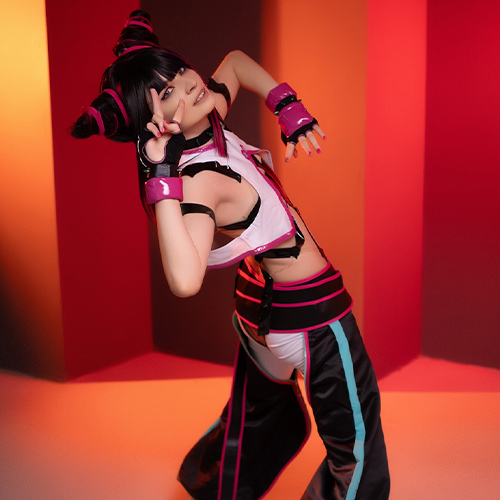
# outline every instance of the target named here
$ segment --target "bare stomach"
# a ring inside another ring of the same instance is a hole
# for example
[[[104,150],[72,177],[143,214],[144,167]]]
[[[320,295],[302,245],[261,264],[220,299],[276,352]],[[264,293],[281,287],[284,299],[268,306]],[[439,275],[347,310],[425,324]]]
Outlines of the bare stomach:
[[[323,270],[328,264],[327,260],[323,256],[299,215],[290,207],[293,216],[301,231],[305,238],[305,241],[297,258],[264,259],[261,265],[268,272],[275,282],[292,282],[306,279],[311,276]],[[295,246],[295,236],[278,245],[274,248],[289,248]],[[252,258],[248,258],[254,270],[259,272],[259,264]]]

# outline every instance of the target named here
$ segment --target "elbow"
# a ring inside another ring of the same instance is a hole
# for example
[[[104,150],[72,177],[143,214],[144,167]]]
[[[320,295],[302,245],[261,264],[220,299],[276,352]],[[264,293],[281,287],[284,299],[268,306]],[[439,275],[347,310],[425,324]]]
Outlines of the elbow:
[[[180,280],[170,279],[169,280],[167,276],[167,281],[168,281],[171,292],[176,296],[180,298],[188,298],[193,296],[197,294],[201,289],[202,281],[196,281]]]
[[[235,49],[228,53],[226,57],[226,60],[233,61],[236,59],[238,59],[246,56],[244,52],[238,49]]]

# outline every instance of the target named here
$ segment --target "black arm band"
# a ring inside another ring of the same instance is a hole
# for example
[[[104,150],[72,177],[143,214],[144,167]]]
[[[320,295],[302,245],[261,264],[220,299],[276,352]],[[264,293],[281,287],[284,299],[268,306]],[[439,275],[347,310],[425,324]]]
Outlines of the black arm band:
[[[289,95],[281,100],[276,106],[274,113],[276,115],[278,115],[281,110],[288,105],[293,102],[299,102],[299,101],[295,95]]]
[[[228,104],[231,104],[231,98],[230,93],[227,87],[224,83],[220,83],[216,82],[213,78],[210,78],[208,82],[207,87],[214,92],[221,94],[224,96]]]
[[[178,177],[179,173],[177,170],[177,165],[171,165],[163,163],[161,164],[151,164],[149,178],[160,177]]]
[[[194,203],[180,203],[182,215],[193,213],[199,213],[208,215],[213,221],[216,225],[215,215],[213,211],[210,207],[200,204]]]

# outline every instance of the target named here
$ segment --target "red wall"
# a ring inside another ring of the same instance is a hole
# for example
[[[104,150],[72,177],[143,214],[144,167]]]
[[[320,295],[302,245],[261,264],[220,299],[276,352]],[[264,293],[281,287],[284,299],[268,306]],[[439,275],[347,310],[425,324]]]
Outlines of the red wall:
[[[486,0],[455,2],[436,0],[420,1],[315,2],[298,18],[290,7],[292,0],[262,3],[262,62],[279,78],[290,80],[320,119],[329,138],[321,156],[279,167],[280,175],[336,266],[342,269],[355,300],[365,339],[379,376],[404,364],[420,352],[420,321],[423,354],[500,368],[499,303],[500,292],[500,202],[500,65],[498,61],[500,4]],[[21,78],[35,89],[25,99],[17,97],[16,87],[3,87],[2,97],[32,107],[35,136],[30,138],[30,148],[37,150],[37,159],[2,151],[2,161],[14,168],[2,170],[2,187],[13,185],[12,171],[30,172],[23,182],[33,194],[26,199],[2,195],[0,263],[0,298],[5,299],[0,314],[2,366],[49,378],[68,379],[153,349],[150,286],[155,289],[154,307],[160,347],[188,355],[190,341],[177,342],[183,335],[198,332],[206,359],[231,362],[234,338],[229,326],[221,333],[219,322],[229,325],[226,317],[214,320],[213,309],[205,303],[221,280],[215,274],[198,306],[186,305],[174,324],[168,321],[177,304],[156,292],[166,287],[161,271],[155,268],[152,286],[149,269],[148,223],[138,200],[133,145],[122,146],[100,138],[78,141],[68,136],[67,127],[96,94],[101,73],[114,58],[110,50],[128,13],[139,6],[135,0],[68,4],[60,0],[46,0],[48,63],[43,30],[43,13],[37,0],[25,0],[23,30],[28,53],[18,55],[31,70]],[[273,150],[276,164],[281,165],[282,150],[273,118],[264,110],[262,142],[254,130],[244,131],[244,119],[233,126],[238,133]],[[218,45],[217,60],[232,48],[243,48],[258,58],[258,43],[245,46],[244,30],[236,29],[231,47],[225,32]],[[2,135],[20,151],[25,143],[22,126],[4,128]],[[214,356],[213,341],[204,329],[208,317],[220,349]],[[166,25],[171,21],[162,2],[155,7]],[[194,307],[204,309],[188,326],[185,321]],[[294,35],[298,30],[312,42],[313,50]],[[14,20],[20,20],[17,4],[6,13]],[[202,53],[195,66],[213,66]],[[191,37],[186,49],[196,53],[199,46]],[[2,82],[17,81],[5,68]],[[231,301],[218,304],[230,314]],[[425,196],[422,200],[424,158],[425,162]],[[250,30],[257,39],[261,33],[256,25]],[[29,63],[36,47],[44,49]],[[28,98],[40,89],[34,105]],[[231,16],[231,1],[222,10]],[[233,281],[226,277],[228,296]],[[423,295],[421,290],[423,240]],[[158,255],[152,250],[153,267]]]
[[[365,342],[379,376],[402,366],[420,353],[421,329],[421,300],[422,238],[425,108],[426,34],[426,3],[418,0],[375,0],[367,2],[367,70],[366,137],[364,231],[364,286]]]
[[[457,2],[434,0],[429,2],[428,31],[427,109],[423,293],[423,354],[452,360],[500,368],[500,76],[500,2],[488,0],[472,0]]]
[[[137,184],[134,145],[115,144],[99,137],[79,141],[68,136],[67,128],[97,94],[100,78],[104,70],[114,59],[112,48],[128,15],[138,4],[136,0],[69,2],[58,0],[46,0],[48,39],[58,239],[66,377],[71,378],[152,349],[147,219],[140,206]]]

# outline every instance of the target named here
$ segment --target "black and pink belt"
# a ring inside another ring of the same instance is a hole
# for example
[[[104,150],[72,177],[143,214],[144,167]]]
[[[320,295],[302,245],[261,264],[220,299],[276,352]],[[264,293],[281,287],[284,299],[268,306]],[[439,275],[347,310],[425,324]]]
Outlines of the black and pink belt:
[[[258,329],[259,336],[269,333],[287,333],[308,331],[336,321],[346,315],[352,309],[352,300],[344,286],[340,272],[335,270],[330,264],[320,272],[305,280],[287,283],[275,283],[267,272],[263,271],[264,278],[256,273],[244,259],[238,270],[235,293],[236,299],[236,313],[244,323]]]

